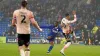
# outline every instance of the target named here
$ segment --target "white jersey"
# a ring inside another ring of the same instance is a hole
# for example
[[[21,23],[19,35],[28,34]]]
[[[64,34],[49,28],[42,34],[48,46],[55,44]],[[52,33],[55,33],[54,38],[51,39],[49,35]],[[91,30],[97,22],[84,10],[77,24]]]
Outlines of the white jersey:
[[[30,34],[31,30],[30,32],[30,20],[33,16],[33,13],[30,11],[26,9],[17,9],[19,10],[15,10],[13,14],[13,19],[16,19],[16,23],[17,33],[20,34]]]
[[[77,18],[76,20],[76,15],[74,15],[74,20],[71,20],[71,21],[65,18],[62,19],[61,24],[62,25],[63,25],[62,29],[63,33],[69,33],[71,29],[71,28],[70,24],[76,22]]]

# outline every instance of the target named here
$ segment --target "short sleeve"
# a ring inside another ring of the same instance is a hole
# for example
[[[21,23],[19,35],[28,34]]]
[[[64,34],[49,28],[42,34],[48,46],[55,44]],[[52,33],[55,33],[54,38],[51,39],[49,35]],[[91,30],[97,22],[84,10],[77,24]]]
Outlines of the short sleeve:
[[[66,24],[68,23],[66,21],[64,17],[61,22],[61,23]]]

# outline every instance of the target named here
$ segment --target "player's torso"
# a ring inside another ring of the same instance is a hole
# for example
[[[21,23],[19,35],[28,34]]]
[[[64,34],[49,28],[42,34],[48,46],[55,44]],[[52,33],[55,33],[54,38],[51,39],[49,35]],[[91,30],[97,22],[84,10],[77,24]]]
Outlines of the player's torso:
[[[65,18],[61,19],[64,20],[65,20],[66,24],[65,24],[62,22],[60,23],[64,24],[64,28],[63,26],[62,28],[63,33],[66,33],[70,31],[71,29],[70,23],[66,23],[69,21]]]
[[[59,28],[58,27],[54,27],[51,29],[51,33],[55,35],[57,35],[58,31],[59,33]]]
[[[29,20],[30,12],[26,9],[20,9],[16,11],[16,15],[17,25],[17,33],[22,34],[30,34],[30,18]]]

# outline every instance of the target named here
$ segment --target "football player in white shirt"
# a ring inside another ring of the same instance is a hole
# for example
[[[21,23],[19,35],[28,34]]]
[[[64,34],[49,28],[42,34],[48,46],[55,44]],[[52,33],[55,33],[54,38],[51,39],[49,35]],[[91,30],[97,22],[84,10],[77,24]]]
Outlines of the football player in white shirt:
[[[37,22],[35,21],[34,17],[33,12],[29,11],[31,10],[26,9],[27,5],[27,1],[22,1],[21,4],[21,9],[15,10],[13,14],[12,25],[12,26],[16,26],[16,28],[18,36],[18,47],[19,45],[20,56],[30,56],[30,51],[29,47],[30,39],[30,32],[31,34],[30,27],[30,23],[33,23],[31,24],[39,30],[39,31],[43,31],[42,30],[39,26]]]
[[[76,16],[76,12],[74,11],[73,10],[74,20],[70,20],[70,18],[69,14],[64,15],[66,16],[66,17],[62,19],[61,24],[62,29],[63,33],[64,36],[67,41],[67,43],[62,49],[60,52],[61,54],[65,56],[64,51],[64,50],[68,48],[71,44],[70,36],[68,36],[72,33],[72,29],[70,25],[70,24],[76,22],[77,20]]]

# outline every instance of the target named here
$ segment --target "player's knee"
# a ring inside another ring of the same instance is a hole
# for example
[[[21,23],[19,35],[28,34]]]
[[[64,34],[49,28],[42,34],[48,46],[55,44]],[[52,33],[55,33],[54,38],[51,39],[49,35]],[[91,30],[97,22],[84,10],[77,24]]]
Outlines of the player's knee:
[[[51,45],[54,46],[54,44]]]
[[[54,46],[54,44],[50,45],[53,46]]]
[[[29,47],[29,44],[24,44],[26,49],[27,48]]]
[[[66,41],[69,42],[71,42],[71,40]]]
[[[30,51],[30,49],[28,48],[26,48],[25,51]]]
[[[23,46],[19,46],[18,50],[21,51],[19,50],[24,49]]]
[[[54,46],[54,42],[52,40],[50,43],[51,46]]]
[[[25,48],[28,48],[28,45],[25,45]]]

